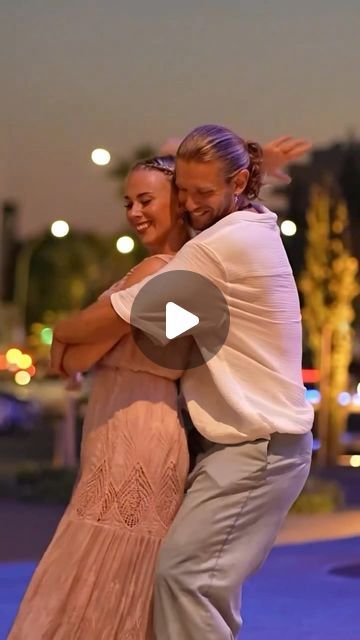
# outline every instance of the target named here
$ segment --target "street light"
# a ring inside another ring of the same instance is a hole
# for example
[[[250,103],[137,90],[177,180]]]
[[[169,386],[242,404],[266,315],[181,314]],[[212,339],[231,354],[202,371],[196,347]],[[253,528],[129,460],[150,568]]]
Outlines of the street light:
[[[123,254],[127,254],[132,252],[135,246],[135,243],[132,237],[124,235],[126,236],[123,236],[119,237],[116,243],[116,247],[119,253]]]

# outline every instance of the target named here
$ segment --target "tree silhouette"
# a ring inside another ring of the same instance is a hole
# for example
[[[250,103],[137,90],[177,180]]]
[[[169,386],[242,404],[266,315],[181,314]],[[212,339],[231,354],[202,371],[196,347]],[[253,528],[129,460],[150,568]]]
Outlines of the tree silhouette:
[[[110,176],[118,182],[119,186],[118,192],[121,196],[124,181],[129,171],[134,164],[139,161],[152,156],[155,155],[156,151],[154,147],[148,144],[144,144],[144,145],[137,147],[133,153],[128,157],[120,160],[116,163],[114,167],[110,172]]]
[[[319,452],[319,460],[322,465],[336,464],[339,447],[339,439],[345,424],[346,411],[338,402],[339,393],[347,389],[348,381],[348,372],[352,354],[353,332],[351,325],[354,318],[353,300],[360,293],[357,281],[358,261],[350,253],[349,221],[348,211],[344,201],[331,191],[329,180],[321,185],[313,185],[310,191],[310,202],[306,217],[308,226],[305,253],[305,267],[299,282],[304,301],[303,316],[308,342],[312,352],[314,366],[320,369],[320,382],[321,400],[318,419],[321,448]]]

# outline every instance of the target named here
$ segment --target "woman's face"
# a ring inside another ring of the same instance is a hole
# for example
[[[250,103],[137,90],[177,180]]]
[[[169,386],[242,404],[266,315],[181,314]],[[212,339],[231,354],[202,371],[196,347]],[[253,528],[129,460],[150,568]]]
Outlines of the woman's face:
[[[179,215],[179,208],[175,190],[170,177],[157,170],[139,168],[131,172],[126,179],[124,194],[124,204],[129,224],[134,228],[143,245],[150,249],[161,247],[174,229],[178,225]]]

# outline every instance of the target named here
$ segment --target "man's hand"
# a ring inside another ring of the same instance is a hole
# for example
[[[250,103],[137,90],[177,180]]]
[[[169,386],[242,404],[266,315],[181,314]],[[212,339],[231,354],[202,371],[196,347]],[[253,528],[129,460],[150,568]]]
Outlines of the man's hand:
[[[311,149],[312,145],[309,141],[301,138],[295,138],[291,136],[285,136],[270,142],[263,146],[263,163],[264,173],[286,184],[290,183],[291,179],[283,170],[284,166],[300,158]]]

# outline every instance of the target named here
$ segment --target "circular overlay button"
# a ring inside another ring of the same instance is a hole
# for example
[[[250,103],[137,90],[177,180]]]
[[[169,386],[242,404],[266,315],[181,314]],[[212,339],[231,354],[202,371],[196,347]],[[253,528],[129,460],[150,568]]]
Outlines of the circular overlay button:
[[[208,278],[190,271],[177,270],[155,276],[144,285],[133,302],[131,313],[131,322],[134,339],[145,356],[157,365],[170,369],[181,370],[197,367],[208,361],[221,349],[228,335],[230,320],[228,308],[224,295]]]

